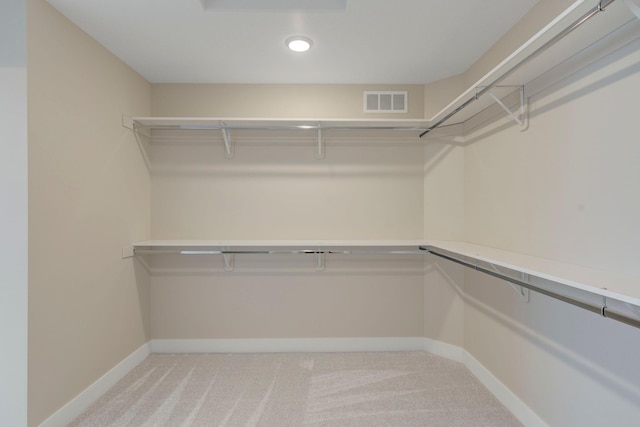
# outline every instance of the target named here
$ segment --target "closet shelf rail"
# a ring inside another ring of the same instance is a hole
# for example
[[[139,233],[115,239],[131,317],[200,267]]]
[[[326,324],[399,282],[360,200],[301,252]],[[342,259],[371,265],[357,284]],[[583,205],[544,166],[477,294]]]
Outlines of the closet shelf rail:
[[[428,128],[428,122],[423,119],[340,119],[310,118],[279,118],[275,119],[265,118],[240,118],[190,117],[133,117],[124,120],[125,126],[137,130],[210,130],[231,131],[254,130],[276,131],[305,130],[328,130],[351,131],[374,130],[405,131],[423,131]]]
[[[528,281],[520,280],[516,278],[503,274],[498,271],[485,268],[479,265],[460,258],[450,252],[434,246],[426,245],[419,248],[427,253],[491,276],[500,279],[510,282],[522,287],[558,300],[583,309],[640,329],[640,319],[636,317],[632,317],[622,313],[609,309],[605,303],[598,305],[565,295],[537,286]]]
[[[591,18],[603,11],[616,0],[601,0],[598,4],[573,22],[553,37],[525,57],[488,83],[478,87],[476,92],[465,101],[429,126],[419,135],[421,138],[433,130],[439,127],[473,103],[484,95],[488,93],[516,71],[564,38]]]
[[[335,254],[340,255],[415,255],[423,256],[424,252],[419,248],[420,242],[414,241],[367,242],[361,241],[304,242],[278,241],[256,241],[198,242],[189,241],[183,242],[141,242],[133,245],[132,250],[126,252],[132,256],[147,255],[164,255],[197,256],[217,255],[223,257],[225,271],[233,271],[235,267],[235,255],[313,255],[316,260],[315,267],[318,272],[325,269],[326,256]]]
[[[399,253],[404,254],[408,253],[425,254],[419,247],[426,242],[417,240],[150,240],[133,243],[134,254],[157,254],[161,253],[172,254],[210,254],[214,255],[223,254],[303,254],[326,253],[361,253],[365,254],[378,253]]]
[[[357,255],[372,255],[379,254],[386,255],[390,254],[407,255],[424,255],[424,251],[419,249],[413,250],[372,249],[368,250],[358,249],[339,250],[333,249],[306,249],[288,250],[284,249],[264,250],[239,249],[223,250],[191,249],[187,250],[171,249],[140,249],[134,248],[134,255],[164,254],[195,255],[236,255],[241,254],[274,255],[297,254],[334,254]]]
[[[411,132],[411,139],[419,140],[416,135],[428,127],[428,122],[423,119],[352,119],[292,118],[226,118],[204,117],[129,117],[123,116],[123,126],[133,131],[136,135],[140,134],[153,140],[158,135],[153,132],[170,132],[174,131],[199,132],[209,135],[211,130],[215,134],[219,133],[224,144],[224,156],[229,159],[234,158],[235,133],[239,133],[254,131],[276,131],[289,132],[293,131],[306,133],[315,132],[316,136],[316,149],[314,155],[317,159],[325,158],[325,131],[372,131]]]
[[[144,264],[143,257],[158,255],[197,256],[222,256],[225,271],[233,271],[235,255],[290,255],[313,256],[316,260],[316,271],[325,270],[325,256],[330,255],[396,255],[421,256],[430,255],[447,260],[509,283],[640,329],[640,297],[637,286],[638,282],[635,276],[629,277],[531,256],[463,242],[400,240],[327,240],[323,241],[283,240],[232,240],[224,241],[202,240],[149,240],[135,243],[123,252],[123,257],[137,256]],[[519,278],[502,273],[501,268],[520,274]],[[616,309],[623,306],[631,310],[629,314]]]

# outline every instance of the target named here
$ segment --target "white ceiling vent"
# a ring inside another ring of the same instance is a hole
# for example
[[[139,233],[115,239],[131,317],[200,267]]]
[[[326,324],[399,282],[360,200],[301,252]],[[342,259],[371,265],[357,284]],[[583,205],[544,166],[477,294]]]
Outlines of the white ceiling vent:
[[[407,105],[408,95],[408,91],[364,91],[364,113],[407,113],[408,109]]]

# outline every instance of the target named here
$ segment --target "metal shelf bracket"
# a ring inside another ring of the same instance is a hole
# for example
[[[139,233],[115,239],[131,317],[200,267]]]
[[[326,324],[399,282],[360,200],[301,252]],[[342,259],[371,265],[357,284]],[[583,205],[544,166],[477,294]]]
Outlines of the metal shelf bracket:
[[[315,266],[316,271],[324,271],[326,267],[326,257],[325,252],[318,251],[317,253],[316,251],[316,268]]]
[[[230,159],[234,157],[234,147],[233,142],[231,138],[231,134],[229,129],[225,127],[227,125],[223,122],[221,122],[221,130],[224,142],[225,152],[225,158]]]
[[[519,88],[520,96],[520,106],[518,116],[513,112],[491,91],[487,92],[488,95],[493,98],[496,103],[506,112],[508,116],[520,126],[524,127],[526,123],[525,105],[526,107],[524,92],[524,86],[516,86]],[[504,86],[495,86],[498,87],[506,87]]]
[[[318,159],[324,159],[325,157],[325,151],[324,140],[322,134],[322,129],[318,123],[317,132],[317,150],[315,154],[315,158]]]
[[[122,126],[130,130],[135,132],[136,131],[135,126],[135,124],[132,118],[132,117],[124,115],[122,117]]]
[[[223,253],[224,271],[229,272],[233,271],[235,267],[235,259],[234,254],[227,254]]]
[[[530,299],[530,290],[519,285],[513,283],[507,280],[504,281],[516,292],[520,298],[522,302],[528,303]],[[520,281],[528,283],[529,281],[529,275],[525,273],[521,272],[520,274],[521,276]],[[489,264],[492,270],[499,274],[502,274],[496,266],[492,264]]]

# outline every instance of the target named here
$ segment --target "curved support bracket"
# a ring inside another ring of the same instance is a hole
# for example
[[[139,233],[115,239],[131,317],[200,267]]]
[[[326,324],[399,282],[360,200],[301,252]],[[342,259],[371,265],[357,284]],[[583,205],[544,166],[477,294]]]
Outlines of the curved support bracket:
[[[316,271],[324,271],[326,267],[326,257],[324,252],[316,252],[316,268],[315,266]]]
[[[122,117],[122,126],[130,130],[135,132],[136,131],[135,126],[135,124],[132,118],[133,117],[131,117],[124,115]]]
[[[224,271],[229,272],[233,271],[235,267],[235,262],[234,255],[232,254],[227,254],[223,253],[222,256],[223,256],[224,266]]]
[[[519,86],[520,96],[520,107],[518,115],[513,112],[491,91],[487,92],[488,95],[493,98],[496,103],[505,111],[512,120],[522,127],[526,125],[525,99],[524,90],[524,86]]]
[[[530,293],[529,289],[523,287],[515,284],[506,280],[505,281],[519,296],[521,301],[527,303],[530,301]],[[521,279],[524,283],[529,281],[529,275],[521,272]],[[492,264],[489,264],[493,271],[499,274],[502,274],[496,266]]]
[[[521,296],[521,300],[524,302],[528,303],[530,300],[530,290],[521,286],[516,285],[510,283],[510,284],[515,291]],[[525,273],[521,273],[521,280],[528,283],[529,281],[529,275]]]
[[[223,127],[227,125],[223,122],[221,122],[221,126],[223,126],[221,129],[222,134],[224,143],[225,151],[225,158],[230,159],[234,157],[234,146],[231,138],[231,134],[230,130],[225,127]]]
[[[325,157],[325,151],[324,140],[322,134],[322,129],[318,123],[317,132],[317,149],[315,154],[315,158],[318,159],[324,159]]]

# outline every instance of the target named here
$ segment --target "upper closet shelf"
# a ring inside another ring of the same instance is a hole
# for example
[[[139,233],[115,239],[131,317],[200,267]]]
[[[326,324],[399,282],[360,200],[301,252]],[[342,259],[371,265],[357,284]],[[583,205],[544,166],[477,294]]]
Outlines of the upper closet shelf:
[[[135,117],[131,118],[123,117],[123,125],[135,131],[153,137],[155,131],[216,131],[224,142],[225,158],[234,158],[234,142],[236,132],[251,131],[296,131],[308,133],[312,132],[316,145],[315,157],[322,160],[325,156],[325,136],[327,131],[386,131],[401,132],[410,131],[412,139],[418,140],[418,135],[428,127],[426,120],[420,119],[305,119],[265,118],[197,118],[183,117],[179,118],[163,117]]]
[[[516,50],[429,120],[430,125],[420,136],[424,136],[433,130],[442,126],[464,123],[495,103],[496,99],[504,99],[515,91],[524,91],[526,87],[542,76],[547,76],[549,80],[556,81],[617,49],[622,46],[640,38],[640,23],[634,14],[640,9],[633,0],[603,0],[599,2],[592,0],[578,0]],[[525,95],[522,95],[521,111],[509,114],[523,125],[526,123]],[[527,96],[532,94],[527,90]],[[500,105],[506,109],[507,105]]]
[[[236,134],[248,131],[293,131],[304,132],[307,136],[311,135],[316,145],[315,157],[322,160],[325,156],[325,137],[328,131],[388,131],[405,133],[410,130],[410,138],[419,141],[418,135],[428,127],[428,121],[421,119],[360,119],[282,118],[233,118],[179,117],[123,117],[123,126],[153,138],[164,131],[172,132],[179,131],[197,131],[201,132],[214,131],[223,142],[226,158],[234,158]]]
[[[194,255],[225,254],[229,255],[238,254],[306,254],[340,253],[345,254],[373,254],[377,253],[386,254],[424,254],[420,247],[425,242],[408,240],[386,240],[382,241],[356,240],[324,240],[320,241],[308,240],[260,240],[256,241],[244,240],[217,240],[213,241],[205,240],[154,240],[138,242],[133,245],[134,254],[171,254]]]
[[[176,254],[181,255],[222,255],[225,271],[234,271],[235,255],[277,255],[300,254],[314,255],[316,260],[315,268],[319,271],[325,270],[325,259],[327,254],[370,255],[382,254],[401,255],[424,255],[424,250],[419,246],[424,242],[416,241],[320,241],[298,240],[292,241],[284,240],[270,241],[266,240],[256,241],[239,240],[227,241],[201,241],[179,240],[175,241],[146,241],[135,243],[131,249],[126,249],[122,254],[137,255]]]
[[[132,117],[128,126],[136,129],[155,130],[169,130],[173,129],[180,130],[385,130],[424,131],[428,126],[428,121],[421,119],[336,119],[314,118],[225,118],[203,117]]]
[[[303,254],[316,256],[316,271],[325,270],[325,255],[330,254],[386,254],[405,255],[430,254],[506,281],[515,288],[519,287],[528,289],[609,318],[640,328],[640,278],[625,276],[537,257],[463,242],[438,241],[386,240],[378,241],[358,240],[354,241],[334,240],[313,241],[303,240],[251,241],[243,240],[221,241],[183,240],[153,240],[139,242],[123,251],[123,256],[172,254],[183,255],[221,255],[224,261],[224,269],[231,272],[234,268],[234,256],[245,254]],[[499,269],[510,270],[505,272]]]

